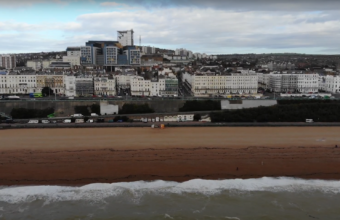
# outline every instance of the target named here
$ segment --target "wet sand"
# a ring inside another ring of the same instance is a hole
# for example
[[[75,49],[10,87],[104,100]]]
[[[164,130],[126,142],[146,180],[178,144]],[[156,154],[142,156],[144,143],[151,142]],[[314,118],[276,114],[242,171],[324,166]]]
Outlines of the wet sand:
[[[340,179],[340,127],[207,127],[203,128],[170,128],[162,129],[140,128],[101,128],[55,129],[34,129],[0,130],[0,185],[79,185],[98,182],[112,182],[146,180],[161,180],[184,181],[197,178],[210,179],[241,178],[256,178],[266,176],[286,176],[319,179]]]

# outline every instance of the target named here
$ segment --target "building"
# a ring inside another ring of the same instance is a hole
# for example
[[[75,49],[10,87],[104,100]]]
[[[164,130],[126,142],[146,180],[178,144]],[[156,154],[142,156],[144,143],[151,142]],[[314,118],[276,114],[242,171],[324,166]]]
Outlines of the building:
[[[42,91],[37,88],[36,79],[36,75],[32,74],[28,75],[19,75],[15,73],[13,74],[9,73],[7,74],[0,74],[0,94],[26,94],[34,92],[38,92]]]
[[[121,31],[117,31],[117,41],[123,46],[133,46],[134,44],[134,39],[133,41],[134,35],[133,37],[134,32],[132,28],[131,30]]]
[[[294,93],[296,92],[301,93],[318,92],[319,86],[319,79],[318,74],[269,74],[269,85],[267,86],[271,91],[276,92],[289,92]]]
[[[62,69],[71,69],[71,67],[72,67],[70,62],[54,61],[49,65],[49,68]]]
[[[68,97],[72,97],[76,96],[76,77],[74,76],[70,76],[64,75],[64,92],[63,94]]]
[[[131,76],[130,80],[131,88],[131,95],[134,96],[165,96],[163,97],[170,96],[177,96],[178,94],[178,79],[173,75],[160,75],[157,77],[155,77],[151,79],[146,79],[142,76]]]
[[[339,93],[340,91],[340,76],[333,76],[327,75],[329,76],[320,76],[319,79],[319,89],[325,92],[335,93]]]
[[[53,62],[57,62],[57,60],[28,60],[26,63],[26,67],[32,68],[32,69],[36,71],[45,69],[49,68],[51,63]]]
[[[37,90],[40,91],[45,87],[48,87],[52,89],[54,93],[59,95],[63,95],[65,91],[64,84],[64,75],[61,74],[57,75],[47,75],[43,74],[45,75],[36,75],[36,78]]]
[[[94,78],[91,76],[78,76],[80,77],[76,77],[75,80],[76,96],[93,96],[94,94]]]
[[[0,67],[2,67],[6,69],[14,69],[16,66],[16,56],[14,55],[0,55]]]
[[[111,96],[115,96],[116,94],[116,83],[115,78],[111,79],[110,79],[107,77],[95,77],[94,80],[94,84],[95,94],[98,95]]]
[[[190,89],[193,95],[198,97],[213,96],[232,94],[256,94],[258,86],[258,78],[257,74],[251,74],[229,73],[218,73],[207,71],[209,72],[197,72],[193,74],[185,72],[182,76],[182,81],[188,89]]]

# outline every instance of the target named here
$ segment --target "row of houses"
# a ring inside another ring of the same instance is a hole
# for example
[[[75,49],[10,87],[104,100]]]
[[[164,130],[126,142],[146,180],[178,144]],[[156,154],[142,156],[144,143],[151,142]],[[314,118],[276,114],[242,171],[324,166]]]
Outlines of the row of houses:
[[[293,92],[305,93],[318,92],[319,90],[332,93],[336,93],[340,92],[340,76],[329,75],[325,76],[321,76],[318,74],[311,74],[295,73],[287,74],[289,73],[281,74],[275,73],[265,74],[261,73],[257,73],[260,86],[270,90],[274,92],[288,92],[295,93]]]

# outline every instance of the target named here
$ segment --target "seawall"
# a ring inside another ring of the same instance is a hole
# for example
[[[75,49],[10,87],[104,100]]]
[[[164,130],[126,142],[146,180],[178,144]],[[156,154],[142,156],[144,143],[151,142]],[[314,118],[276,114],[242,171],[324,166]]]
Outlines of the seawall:
[[[100,104],[101,100],[86,100],[82,101],[78,100],[56,100],[58,101],[50,100],[38,100],[34,101],[18,100],[16,101],[0,101],[0,112],[10,115],[13,108],[41,109],[50,108],[54,108],[57,115],[61,117],[70,115],[75,113],[74,107],[79,106],[90,106],[93,104]],[[150,108],[154,109],[156,113],[177,112],[184,104],[186,100],[143,100],[139,101],[133,100],[105,100],[104,102],[109,103],[107,104],[118,105],[120,109],[124,104],[148,104]]]

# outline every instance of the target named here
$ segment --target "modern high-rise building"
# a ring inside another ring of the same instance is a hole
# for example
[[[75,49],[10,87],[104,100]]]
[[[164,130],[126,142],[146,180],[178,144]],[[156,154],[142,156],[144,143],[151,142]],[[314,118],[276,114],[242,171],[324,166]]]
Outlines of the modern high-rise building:
[[[121,31],[117,31],[117,39],[119,43],[123,46],[132,46],[134,45],[133,36],[134,32],[132,28],[131,30]]]
[[[14,69],[16,66],[16,56],[14,55],[0,55],[0,67],[4,67],[6,69]]]

